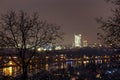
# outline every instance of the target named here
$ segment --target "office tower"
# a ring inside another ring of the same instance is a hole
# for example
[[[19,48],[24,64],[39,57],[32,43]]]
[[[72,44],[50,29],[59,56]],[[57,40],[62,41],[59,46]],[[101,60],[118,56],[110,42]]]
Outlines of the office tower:
[[[74,39],[75,37],[74,42],[75,47],[81,47],[81,34],[77,34],[79,35],[74,35]]]
[[[83,40],[83,47],[87,47],[88,45],[88,41],[87,40]]]

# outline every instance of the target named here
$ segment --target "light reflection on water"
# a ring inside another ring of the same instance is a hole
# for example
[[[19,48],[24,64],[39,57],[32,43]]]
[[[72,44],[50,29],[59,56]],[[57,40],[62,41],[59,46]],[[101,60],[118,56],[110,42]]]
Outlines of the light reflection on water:
[[[16,76],[17,75],[17,71],[20,70],[16,67],[9,66],[11,67],[5,67],[1,69],[0,68],[0,72],[2,75],[9,76]]]
[[[34,65],[30,65],[29,67],[29,71],[37,71],[41,69],[41,68],[47,70],[48,71],[52,69],[60,69],[67,68],[69,66],[73,66],[73,67],[82,65],[86,66],[86,65],[91,63],[94,62],[96,64],[102,63],[104,61],[100,60],[91,61],[85,60],[87,61],[72,61],[60,62],[56,62],[51,64],[47,63],[43,65],[44,64],[41,64],[37,65],[39,64]],[[16,66],[12,66],[12,64],[13,64],[10,60],[8,64],[11,64],[11,66],[2,68],[0,68],[0,74],[7,76],[15,76],[19,74],[20,74],[21,70],[20,71],[20,67]]]
[[[45,67],[45,68],[48,72],[49,68],[49,64],[46,64]]]
[[[8,68],[3,68],[3,72],[6,77],[8,74],[8,76],[12,76],[12,67],[6,67]]]
[[[17,74],[18,69],[19,71],[19,67],[17,67],[13,61],[9,61],[9,62],[3,65],[6,67],[0,68],[0,74],[6,76],[16,76]]]

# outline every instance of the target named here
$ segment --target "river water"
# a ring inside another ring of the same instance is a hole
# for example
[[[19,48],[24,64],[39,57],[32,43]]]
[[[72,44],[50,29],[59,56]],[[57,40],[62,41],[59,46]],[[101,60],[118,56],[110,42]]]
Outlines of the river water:
[[[30,76],[30,73],[36,73],[40,71],[41,70],[46,70],[50,71],[51,70],[60,69],[67,68],[69,65],[73,67],[80,66],[87,66],[85,65],[93,63],[98,64],[103,64],[101,63],[106,62],[106,60],[102,60],[88,61],[89,60],[83,61],[78,61],[80,60],[76,61],[72,60],[73,61],[69,60],[68,61],[60,62],[49,63],[41,64],[30,65],[28,68],[29,70],[28,69],[29,73],[28,73]],[[20,74],[21,74],[22,71],[20,67],[16,65],[12,65],[15,64],[14,62],[10,61],[6,64],[12,64],[9,66],[5,66],[7,67],[0,68],[0,75],[10,76],[14,76],[14,77]]]

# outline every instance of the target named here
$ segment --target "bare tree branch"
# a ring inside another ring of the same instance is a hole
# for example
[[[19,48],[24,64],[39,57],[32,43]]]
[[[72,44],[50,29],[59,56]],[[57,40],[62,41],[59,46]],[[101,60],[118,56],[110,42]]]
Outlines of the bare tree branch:
[[[20,60],[21,61],[17,62],[13,59],[16,63],[22,65],[23,72],[24,76],[27,70],[26,68],[27,68],[30,62],[30,61],[35,54],[38,47],[41,47],[47,44],[54,44],[57,40],[63,38],[61,37],[62,35],[60,31],[60,26],[54,25],[55,24],[50,24],[45,21],[39,19],[39,17],[38,13],[33,13],[32,15],[28,15],[27,13],[23,11],[19,11],[18,13],[14,11],[11,11],[1,16],[0,23],[1,28],[0,31],[0,46],[3,47],[11,47],[16,49],[17,56]]]

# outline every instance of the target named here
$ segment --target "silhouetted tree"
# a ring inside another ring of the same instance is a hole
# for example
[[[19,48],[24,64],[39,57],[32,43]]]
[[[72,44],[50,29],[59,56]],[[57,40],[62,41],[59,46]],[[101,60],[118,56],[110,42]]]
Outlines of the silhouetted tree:
[[[105,0],[106,2],[110,2],[116,5],[120,5],[120,0]]]
[[[104,33],[98,33],[100,39],[103,44],[107,44],[109,46],[116,48],[120,48],[120,0],[105,0],[112,3],[112,5],[113,3],[115,7],[113,7],[115,8],[111,10],[113,13],[114,14],[106,19],[100,18],[96,19],[98,20],[96,21],[102,25],[99,27],[103,32]]]
[[[102,43],[107,44],[107,46],[114,48],[118,48],[120,51],[120,0],[105,0],[112,3],[113,5],[114,3],[114,8],[111,10],[113,14],[114,15],[112,15],[106,19],[103,20],[102,18],[98,18],[97,21],[97,22],[101,24],[100,29],[104,32],[102,33],[98,33],[99,37],[102,42]],[[116,57],[112,57],[112,55],[110,59],[112,64],[110,65],[113,67],[114,68],[115,65],[116,68],[120,69],[119,68],[119,61],[115,61],[116,59]],[[114,77],[109,77],[111,76],[108,77],[107,75],[103,75],[102,77],[103,79],[101,80],[106,80],[112,78],[110,79],[115,79],[116,78],[114,74],[110,75]],[[117,75],[119,75],[118,73]],[[113,66],[112,65],[114,65],[114,66]]]
[[[34,13],[31,15],[27,15],[29,14],[23,11],[16,12],[14,11],[9,11],[8,13],[1,15],[0,24],[0,46],[3,47],[11,48],[15,49],[16,52],[14,53],[17,53],[18,61],[17,61],[20,65],[22,68],[22,79],[25,80],[26,80],[27,76],[27,68],[29,64],[36,52],[37,48],[50,43],[51,44],[55,43],[58,39],[61,39],[61,35],[62,35],[60,31],[60,26],[59,26],[52,24],[48,24],[46,21],[40,20],[38,13]]]

